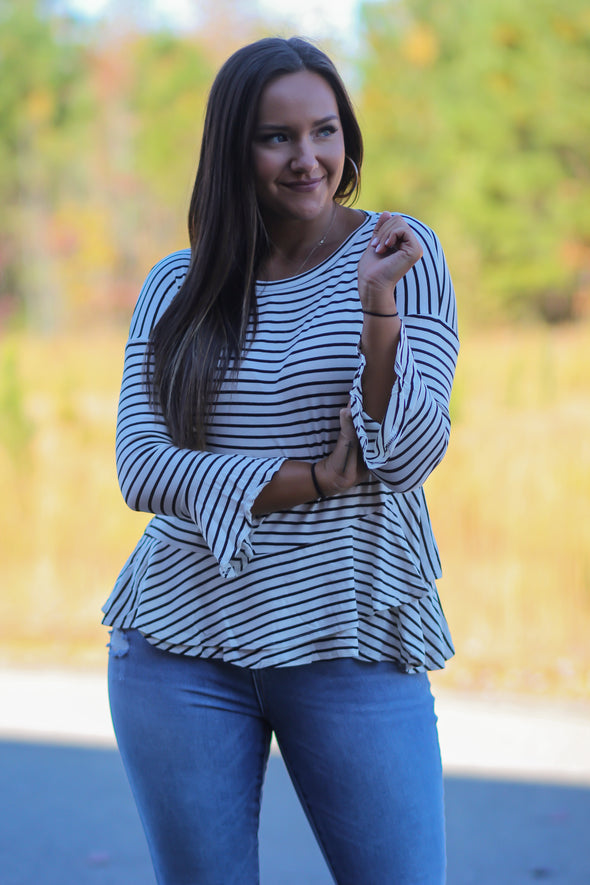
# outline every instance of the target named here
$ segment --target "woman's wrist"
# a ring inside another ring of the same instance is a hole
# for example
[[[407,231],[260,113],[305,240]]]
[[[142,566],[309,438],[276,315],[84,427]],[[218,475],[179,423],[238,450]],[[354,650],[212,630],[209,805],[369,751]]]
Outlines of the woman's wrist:
[[[395,296],[395,290],[393,286],[373,285],[364,283],[364,285],[359,285],[359,295],[363,311],[385,314],[393,313],[397,311]]]
[[[362,311],[364,316],[369,316],[381,318],[395,318],[399,316],[399,312],[397,310],[390,312],[386,313],[363,309]]]
[[[312,462],[310,466],[311,468],[311,476],[313,485],[317,496],[317,500],[325,500],[328,496],[325,492],[320,483],[317,476],[317,464],[322,462]]]
[[[398,310],[395,299],[391,293],[388,297],[368,299],[361,299],[361,309],[363,314],[363,318],[370,317],[390,317],[390,318],[399,316]]]
[[[286,459],[272,478],[262,489],[252,505],[252,515],[257,516],[288,509],[320,499],[312,479],[310,462]],[[335,488],[322,468],[324,461],[317,461],[315,468],[316,479],[323,498],[335,494]]]
[[[313,463],[312,476],[312,480],[317,497],[317,500],[325,500],[332,497],[340,492],[338,485],[328,466],[329,458],[325,458]]]

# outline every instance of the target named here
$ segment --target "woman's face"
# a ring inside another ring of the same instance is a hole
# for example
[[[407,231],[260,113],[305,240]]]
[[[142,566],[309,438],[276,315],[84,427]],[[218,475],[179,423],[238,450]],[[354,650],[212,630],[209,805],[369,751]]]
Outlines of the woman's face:
[[[253,144],[253,164],[257,195],[262,214],[267,222],[286,220],[313,221],[332,212],[332,202],[341,180],[345,159],[344,139],[335,96],[329,84],[320,76],[308,70],[278,77],[264,89],[260,100]]]

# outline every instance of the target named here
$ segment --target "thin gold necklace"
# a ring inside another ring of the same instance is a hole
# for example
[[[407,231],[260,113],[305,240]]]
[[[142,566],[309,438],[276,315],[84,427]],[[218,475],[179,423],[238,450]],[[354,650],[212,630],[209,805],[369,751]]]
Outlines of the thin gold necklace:
[[[320,247],[324,245],[333,226],[336,214],[336,205],[334,202],[331,218],[328,227],[322,237],[312,248],[301,263],[299,264],[297,268],[291,275],[293,277],[300,274],[303,268],[309,261],[313,255]]]

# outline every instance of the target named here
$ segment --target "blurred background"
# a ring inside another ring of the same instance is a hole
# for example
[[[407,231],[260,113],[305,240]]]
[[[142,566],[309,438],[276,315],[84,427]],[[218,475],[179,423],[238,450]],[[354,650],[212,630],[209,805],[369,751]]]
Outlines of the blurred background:
[[[198,151],[206,95],[217,68],[233,49],[262,35],[299,33],[314,39],[335,59],[354,98],[367,147],[360,207],[408,212],[434,227],[442,240],[455,283],[460,310],[462,349],[452,404],[453,432],[448,456],[429,481],[427,491],[444,567],[441,594],[458,652],[442,677],[449,688],[582,699],[590,697],[590,79],[590,8],[585,0],[538,0],[533,4],[503,0],[298,1],[281,13],[271,0],[118,0],[0,0],[0,489],[0,666],[54,665],[90,669],[104,665],[106,630],[100,626],[100,608],[148,518],[128,511],[118,492],[114,464],[115,413],[127,327],[142,281],[158,258],[187,244],[185,221]]]

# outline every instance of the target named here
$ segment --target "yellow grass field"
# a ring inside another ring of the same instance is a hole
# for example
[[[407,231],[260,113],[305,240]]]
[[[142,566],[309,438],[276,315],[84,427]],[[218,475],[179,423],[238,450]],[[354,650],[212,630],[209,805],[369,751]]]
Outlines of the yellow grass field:
[[[440,591],[458,651],[443,677],[446,686],[590,698],[590,326],[586,326],[465,333],[453,401],[453,433],[448,456],[429,481],[427,493],[445,570]],[[97,333],[93,336],[38,338],[26,333],[0,339],[0,482],[5,506],[0,510],[0,664],[91,667],[103,665],[107,630],[100,626],[100,607],[147,519],[127,510],[119,494],[114,471],[114,426],[125,333]]]

